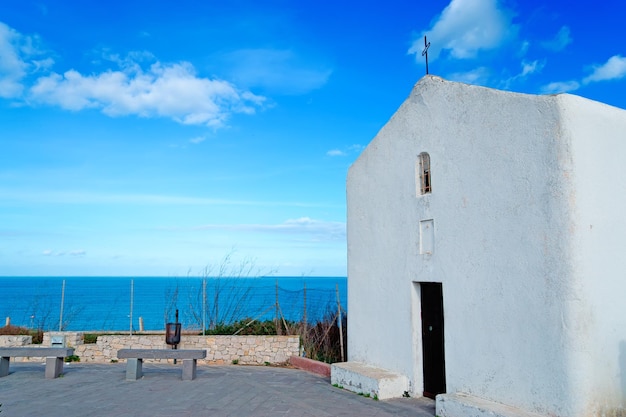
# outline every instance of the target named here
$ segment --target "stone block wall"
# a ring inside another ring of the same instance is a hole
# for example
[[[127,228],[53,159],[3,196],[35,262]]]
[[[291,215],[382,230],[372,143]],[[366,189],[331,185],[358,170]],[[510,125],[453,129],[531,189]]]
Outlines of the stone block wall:
[[[298,355],[299,351],[299,336],[183,336],[178,349],[202,349],[207,351],[206,359],[198,360],[198,364],[226,365],[235,363],[247,365],[279,364],[286,363],[291,356]],[[96,344],[83,344],[75,347],[75,354],[79,356],[82,362],[109,362],[117,360],[117,351],[122,348],[141,349],[171,349],[171,346],[166,345],[163,335],[106,335],[99,336]],[[154,362],[166,362],[166,360],[148,360]]]
[[[43,336],[42,346],[51,346],[51,341],[52,337],[56,336],[60,336],[65,337],[65,341],[66,347],[76,347],[83,344],[84,337],[83,332],[71,332],[45,332]]]
[[[198,360],[198,364],[211,365],[227,365],[235,363],[246,365],[282,364],[287,362],[291,356],[299,356],[299,336],[217,336],[183,335],[178,349],[203,349],[207,351],[206,359]],[[122,348],[143,349],[172,349],[165,342],[165,334],[153,335],[103,335],[98,337],[96,344],[84,344],[83,332],[46,332],[41,346],[51,346],[51,336],[65,336],[66,346],[75,348],[75,355],[79,356],[81,362],[87,362],[108,363],[117,361],[117,351]],[[29,336],[0,336],[0,346],[28,346],[33,338]],[[42,358],[15,358],[16,361],[28,361],[41,362]],[[146,360],[146,362],[166,362],[166,360]]]
[[[20,335],[0,335],[0,347],[14,347],[30,345],[32,342],[32,336]]]

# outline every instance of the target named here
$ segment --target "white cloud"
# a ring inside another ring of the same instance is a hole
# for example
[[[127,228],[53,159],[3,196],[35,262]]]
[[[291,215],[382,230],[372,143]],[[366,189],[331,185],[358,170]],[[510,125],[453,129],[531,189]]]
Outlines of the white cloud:
[[[45,59],[37,60],[32,60],[31,62],[33,66],[33,73],[43,72],[49,70],[54,64],[54,60],[51,58],[43,58]]]
[[[542,61],[537,60],[530,62],[526,61],[522,61],[522,71],[520,75],[522,77],[541,71],[545,65],[545,61]]]
[[[22,79],[26,76],[28,65],[21,57],[19,51],[19,44],[22,40],[22,36],[17,32],[0,21],[0,97],[7,98],[13,98],[21,96],[23,90]]]
[[[47,250],[42,251],[42,255],[45,256],[56,256],[58,257],[67,255],[72,256],[80,257],[85,256],[87,252],[86,251],[81,249],[82,250],[60,251],[56,251],[49,249],[45,249]]]
[[[505,80],[501,81],[501,86],[506,89],[510,88],[511,84],[517,81],[522,80],[535,73],[540,72],[544,68],[545,64],[545,60],[525,61],[524,59],[521,63],[521,69],[520,73]]]
[[[338,156],[345,156],[346,154],[345,152],[338,149],[332,149],[334,150],[329,150],[326,155],[329,156],[333,157]]]
[[[470,71],[464,72],[459,72],[448,75],[448,79],[453,81],[457,81],[466,83],[471,84],[486,85],[491,75],[490,70],[486,67],[480,67]]]
[[[265,102],[265,98],[240,89],[228,81],[202,77],[197,74],[193,65],[187,62],[161,63],[149,52],[144,51],[132,52],[125,57],[104,50],[100,60],[115,63],[119,68],[86,75],[72,69],[61,73],[49,72],[55,60],[44,55],[39,46],[41,40],[36,36],[25,36],[0,21],[0,98],[23,99],[30,104],[47,104],[75,111],[91,108],[98,109],[110,116],[166,117],[183,124],[222,126],[235,113],[252,114]],[[38,73],[39,77],[32,84],[27,78]]]
[[[530,47],[531,43],[528,41],[522,41],[519,47],[518,56],[522,57],[526,55]]]
[[[305,61],[290,50],[260,49],[246,49],[232,52],[221,57],[230,68],[230,75],[235,82],[251,87],[259,87],[273,93],[289,95],[301,95],[320,88],[326,84],[333,71],[326,66]]]
[[[593,82],[612,80],[622,78],[626,76],[626,58],[619,55],[613,55],[605,64],[599,65],[595,65],[594,67],[593,73],[583,79],[583,83],[586,84]]]
[[[19,203],[87,205],[96,204],[118,204],[157,205],[185,205],[208,206],[251,206],[274,207],[340,207],[332,204],[289,201],[231,200],[227,199],[181,196],[148,194],[119,194],[95,193],[84,191],[58,191],[36,190],[26,191],[0,188],[0,204],[8,203],[12,204]]]
[[[206,138],[205,136],[197,136],[199,137],[195,137],[189,140],[190,143],[194,144],[198,144],[203,142],[207,139]]]
[[[364,149],[364,145],[355,144],[349,146],[343,150],[339,149],[334,149],[327,151],[326,155],[330,157],[346,156],[352,153],[359,153]]]
[[[593,66],[593,70],[592,74],[584,78],[580,81],[573,80],[561,82],[553,82],[542,87],[540,92],[549,94],[558,93],[569,92],[577,90],[583,85],[586,85],[595,82],[614,80],[620,79],[626,77],[626,58],[619,55],[614,55],[603,64]]]
[[[555,36],[552,40],[541,43],[545,48],[554,51],[560,51],[564,49],[568,45],[572,42],[572,40],[569,27],[563,26]]]
[[[421,59],[421,55],[424,48],[423,36],[427,35],[432,44],[429,50],[429,59],[433,60],[437,59],[442,51],[447,51],[452,58],[461,59],[475,58],[480,50],[496,49],[517,33],[517,25],[512,24],[513,13],[501,6],[499,0],[452,0],[434,23],[431,29],[422,34],[420,38],[415,40],[408,53],[416,55],[416,59]]]
[[[574,80],[569,81],[561,82],[553,82],[546,85],[541,88],[541,92],[545,94],[552,94],[569,92],[574,91],[580,88],[580,83]]]
[[[317,220],[306,217],[302,217],[297,219],[289,219],[282,223],[278,224],[225,224],[217,224],[205,225],[197,227],[193,230],[225,230],[235,232],[275,233],[293,235],[307,235],[317,240],[336,241],[345,240],[346,232],[346,226],[345,222],[338,222]]]
[[[102,64],[102,60],[115,63],[124,70],[129,72],[142,70],[141,69],[140,63],[149,63],[157,61],[156,57],[149,51],[132,51],[123,57],[116,53],[111,52],[108,48],[94,51],[97,55],[98,58],[92,61],[97,64]]]
[[[88,108],[95,108],[110,116],[136,115],[142,117],[167,117],[184,124],[194,124],[212,126],[222,126],[232,113],[253,113],[256,107],[263,103],[264,98],[247,92],[238,91],[233,85],[225,81],[198,77],[193,66],[185,62],[171,64],[153,63],[147,70],[143,70],[139,64],[134,62],[126,62],[122,71],[108,71],[98,74],[85,76],[74,70],[69,70],[62,75],[55,73],[39,78],[29,93],[29,99],[33,102],[57,105],[65,109],[77,111]]]
[[[4,98],[13,99],[21,97],[25,88],[24,81],[26,77],[35,73],[48,70],[54,64],[54,60],[50,57],[41,57],[44,53],[40,46],[40,39],[37,35],[29,36],[23,35],[0,21],[0,97]]]

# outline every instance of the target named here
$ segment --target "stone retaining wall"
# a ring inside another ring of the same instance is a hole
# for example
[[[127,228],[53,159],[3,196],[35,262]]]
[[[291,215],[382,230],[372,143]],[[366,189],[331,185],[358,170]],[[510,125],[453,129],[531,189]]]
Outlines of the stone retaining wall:
[[[206,359],[198,360],[198,364],[226,365],[235,363],[247,365],[280,364],[286,363],[291,356],[297,356],[299,352],[299,336],[215,336],[183,335],[178,349],[203,349],[207,351]],[[117,351],[123,348],[146,349],[170,349],[171,346],[166,345],[164,335],[103,335],[98,337],[96,344],[84,344],[82,332],[52,332],[44,334],[44,339],[41,346],[51,346],[51,336],[62,335],[66,336],[66,343],[68,347],[73,347],[81,362],[88,362],[109,363],[117,360]],[[16,338],[22,336],[1,336],[0,340],[11,337]],[[10,346],[21,346],[16,339]],[[166,360],[148,360],[155,362],[166,362]],[[41,358],[31,358],[35,361],[41,361]]]
[[[0,347],[14,347],[30,345],[32,342],[32,336],[18,335],[12,336],[14,335],[0,335]]]
[[[60,336],[65,337],[65,342],[67,347],[76,347],[83,344],[84,336],[84,332],[71,332],[44,332],[42,343],[42,346],[51,346],[51,338],[55,336]]]

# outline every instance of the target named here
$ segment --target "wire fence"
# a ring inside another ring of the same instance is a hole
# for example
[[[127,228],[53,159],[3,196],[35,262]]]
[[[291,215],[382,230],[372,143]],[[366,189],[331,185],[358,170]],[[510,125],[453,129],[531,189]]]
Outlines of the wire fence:
[[[291,322],[303,322],[313,326],[318,322],[341,313],[346,314],[347,298],[347,281],[345,277],[334,278],[320,277],[298,278],[109,278],[20,278],[2,277],[0,281],[0,292],[3,300],[0,306],[0,312],[13,325],[45,330],[110,331],[164,330],[166,323],[175,321],[175,312],[179,310],[179,319],[184,329],[200,331],[245,320],[271,320]]]

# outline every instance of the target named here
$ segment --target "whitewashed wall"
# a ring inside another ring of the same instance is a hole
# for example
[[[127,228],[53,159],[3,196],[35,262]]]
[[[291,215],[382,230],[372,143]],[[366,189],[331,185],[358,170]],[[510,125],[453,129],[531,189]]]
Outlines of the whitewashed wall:
[[[430,75],[422,79],[402,106],[352,166],[347,177],[348,217],[349,360],[364,362],[408,375],[414,395],[422,395],[421,327],[418,282],[443,282],[447,393],[461,392],[535,412],[560,416],[581,416],[593,409],[619,407],[625,393],[615,352],[621,348],[626,358],[626,342],[615,340],[626,333],[624,322],[615,316],[626,312],[622,304],[602,305],[601,300],[610,293],[612,302],[623,289],[616,271],[626,271],[622,259],[609,257],[601,248],[609,244],[623,248],[624,222],[617,214],[624,205],[624,175],[618,175],[619,155],[626,156],[625,126],[626,112],[571,96],[530,96],[449,82]],[[420,152],[430,153],[433,194],[420,196],[414,169]],[[419,222],[430,219],[434,219],[434,252],[430,255],[419,255]],[[586,238],[584,216],[591,216],[604,227],[591,241]],[[601,381],[612,397],[591,398],[587,390],[610,372],[612,376]],[[603,180],[601,208],[594,192],[578,198],[577,187],[588,187]],[[597,162],[584,180],[580,163],[590,151]],[[600,373],[591,363],[606,352],[613,356]],[[604,272],[602,282],[593,270],[599,266]],[[602,118],[594,123],[582,120],[600,114]],[[609,342],[603,342],[606,331],[612,335]]]
[[[575,171],[571,178],[572,185],[569,197],[570,211],[571,252],[573,256],[571,276],[571,292],[568,296],[569,318],[573,340],[567,359],[571,365],[570,395],[581,415],[599,415],[598,409],[609,415],[621,415],[615,412],[619,405],[624,406],[626,399],[626,181],[626,111],[595,102],[590,102],[579,97],[565,95],[558,98],[563,117],[564,130],[571,139],[570,159]],[[622,416],[626,414],[621,407]]]

